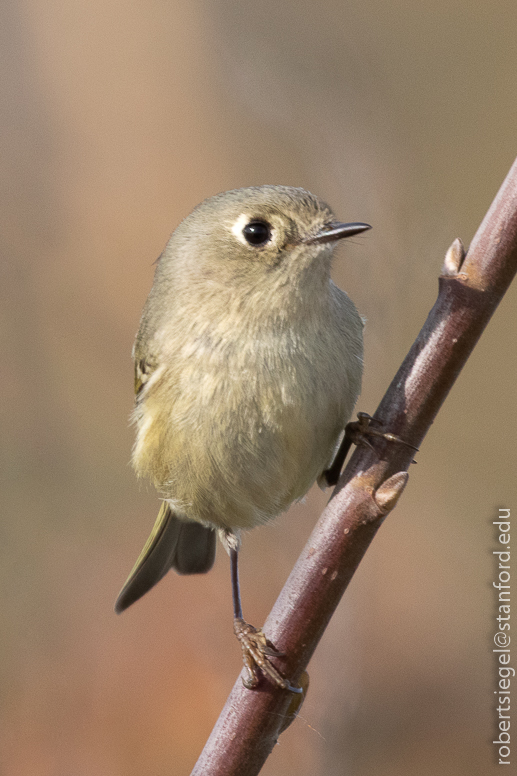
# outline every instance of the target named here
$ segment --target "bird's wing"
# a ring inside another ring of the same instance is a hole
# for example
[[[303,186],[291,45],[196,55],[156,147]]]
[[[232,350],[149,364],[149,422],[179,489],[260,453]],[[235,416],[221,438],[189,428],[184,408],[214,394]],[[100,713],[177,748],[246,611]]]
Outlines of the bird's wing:
[[[135,364],[134,383],[135,395],[138,396],[142,389],[150,378],[158,365],[152,362],[149,358],[135,358]]]

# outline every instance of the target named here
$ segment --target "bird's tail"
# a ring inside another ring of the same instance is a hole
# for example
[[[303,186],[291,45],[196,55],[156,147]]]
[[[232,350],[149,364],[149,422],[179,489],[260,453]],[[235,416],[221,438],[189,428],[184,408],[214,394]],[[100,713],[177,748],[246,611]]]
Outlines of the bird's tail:
[[[182,520],[174,514],[169,504],[164,501],[151,534],[138,558],[115,603],[115,612],[120,613],[141,597],[163,578],[171,567],[181,574],[207,573],[214,564],[216,544],[216,534],[214,530],[196,522]]]

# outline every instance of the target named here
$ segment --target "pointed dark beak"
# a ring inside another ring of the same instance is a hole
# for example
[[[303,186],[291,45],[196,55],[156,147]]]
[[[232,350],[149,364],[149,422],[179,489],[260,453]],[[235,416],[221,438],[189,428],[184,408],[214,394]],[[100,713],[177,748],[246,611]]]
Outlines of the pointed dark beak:
[[[347,223],[333,222],[323,227],[317,234],[304,240],[304,244],[320,244],[328,242],[336,241],[343,238],[350,237],[363,232],[372,228],[371,226],[365,223],[356,222],[352,223]]]

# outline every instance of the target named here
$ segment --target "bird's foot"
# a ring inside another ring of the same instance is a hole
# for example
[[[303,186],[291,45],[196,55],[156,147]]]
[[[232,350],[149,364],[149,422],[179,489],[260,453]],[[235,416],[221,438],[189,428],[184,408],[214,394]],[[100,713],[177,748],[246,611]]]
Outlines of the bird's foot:
[[[279,672],[267,658],[272,657],[280,657],[284,655],[274,649],[268,642],[262,630],[258,630],[240,618],[234,618],[234,631],[241,645],[243,653],[243,659],[246,675],[243,679],[244,686],[249,689],[256,688],[260,680],[260,672],[275,685],[294,693],[303,693],[303,688],[292,686]]]
[[[394,434],[377,429],[372,428],[372,424],[382,425],[382,422],[364,412],[359,412],[357,415],[358,420],[354,422],[349,422],[346,426],[345,433],[356,446],[364,446],[374,450],[374,448],[368,437],[374,437],[381,438],[387,441],[401,444],[413,450],[418,452],[418,448],[402,439]]]
[[[344,462],[352,444],[359,446],[367,447],[375,452],[375,449],[368,437],[384,438],[386,441],[398,443],[406,446],[418,452],[418,448],[408,443],[396,435],[372,428],[372,424],[382,425],[381,421],[374,418],[367,413],[360,411],[357,415],[358,420],[347,424],[345,428],[345,434],[343,438],[339,449],[330,467],[324,471],[318,480],[318,484],[323,488],[336,485],[339,479]]]

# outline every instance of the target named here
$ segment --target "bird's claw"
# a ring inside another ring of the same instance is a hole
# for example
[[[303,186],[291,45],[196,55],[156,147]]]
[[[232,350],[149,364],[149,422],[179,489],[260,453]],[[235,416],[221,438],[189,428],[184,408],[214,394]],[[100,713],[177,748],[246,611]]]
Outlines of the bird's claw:
[[[234,631],[242,647],[244,667],[246,675],[243,679],[244,686],[248,689],[256,688],[260,680],[260,672],[275,685],[294,693],[303,693],[302,688],[298,688],[291,685],[279,672],[266,657],[280,657],[284,654],[277,651],[268,643],[263,631],[255,628],[241,618],[234,618]]]
[[[401,444],[413,450],[418,452],[418,448],[402,439],[394,434],[375,429],[370,426],[373,424],[383,425],[381,421],[364,412],[359,412],[357,415],[358,420],[347,424],[345,432],[347,436],[351,439],[353,443],[359,446],[364,446],[374,450],[373,446],[367,437],[376,437],[381,438],[389,442]]]

